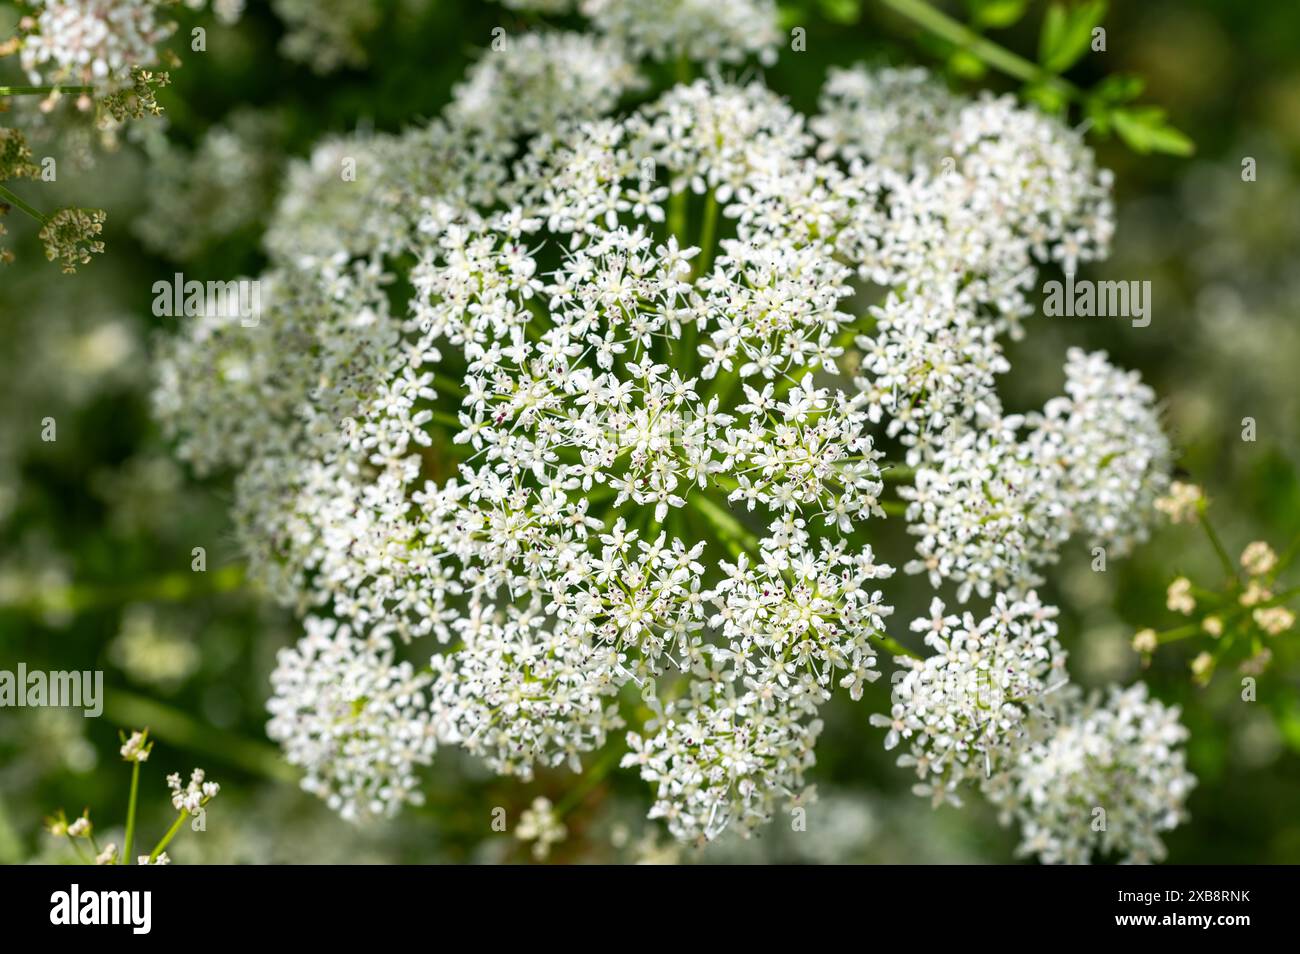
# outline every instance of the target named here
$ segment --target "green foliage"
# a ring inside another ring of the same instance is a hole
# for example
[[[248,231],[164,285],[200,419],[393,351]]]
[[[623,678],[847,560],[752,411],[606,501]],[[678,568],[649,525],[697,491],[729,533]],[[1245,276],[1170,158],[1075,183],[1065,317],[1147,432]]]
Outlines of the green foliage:
[[[1058,74],[1070,69],[1089,49],[1092,39],[1093,30],[1100,25],[1105,16],[1107,8],[1107,0],[1090,0],[1078,6],[1067,6],[1056,1],[1049,6],[1044,19],[1040,35],[1038,57],[1040,66],[1049,73]]]

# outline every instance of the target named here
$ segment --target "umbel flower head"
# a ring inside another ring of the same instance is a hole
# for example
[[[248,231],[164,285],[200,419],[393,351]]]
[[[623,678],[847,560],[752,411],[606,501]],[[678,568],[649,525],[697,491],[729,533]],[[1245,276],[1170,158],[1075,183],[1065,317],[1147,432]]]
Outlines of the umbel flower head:
[[[856,700],[875,678],[890,607],[882,587],[895,571],[871,545],[886,512],[886,480],[902,456],[918,476],[904,506],[918,540],[916,572],[960,584],[959,599],[998,597],[987,621],[954,621],[929,642],[944,658],[932,675],[985,677],[996,694],[990,719],[953,702],[938,736],[929,715],[900,713],[898,733],[919,745],[944,790],[1006,761],[1039,699],[1064,679],[1051,608],[1036,603],[1033,572],[1075,531],[1120,542],[1141,534],[1141,513],[1164,490],[1166,453],[1149,392],[1098,355],[1070,354],[1066,395],[1026,419],[1003,415],[994,378],[1009,369],[998,339],[1020,331],[1036,262],[1074,263],[1103,253],[1111,231],[1107,181],[1075,134],[1005,98],[957,99],[930,80],[857,70],[831,81],[823,114],[810,123],[759,81],[694,80],[619,113],[617,92],[639,88],[636,56],[722,57],[645,12],[694,4],[592,4],[597,36],[543,33],[484,56],[440,118],[400,135],[333,140],[295,168],[269,231],[271,307],[255,330],[218,316],[196,319],[166,350],[156,406],[184,455],[200,468],[235,467],[238,528],[257,572],[280,598],[309,614],[304,642],[280,655],[271,729],[312,789],[349,817],[389,814],[420,798],[418,774],[440,744],[459,744],[500,773],[527,779],[540,767],[584,768],[591,752],[613,745],[653,789],[652,814],[684,841],[750,831],[808,798],[823,705],[837,689]],[[986,522],[947,509],[932,487],[1008,487]],[[1100,412],[1097,394],[1120,388],[1120,419]],[[916,700],[938,691],[935,679],[915,676],[904,691]]]

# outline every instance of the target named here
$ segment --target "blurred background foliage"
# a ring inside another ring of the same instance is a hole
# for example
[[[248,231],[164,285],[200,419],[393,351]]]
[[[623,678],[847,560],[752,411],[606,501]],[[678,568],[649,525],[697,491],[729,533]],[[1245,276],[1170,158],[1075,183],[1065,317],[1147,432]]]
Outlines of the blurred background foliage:
[[[201,834],[182,833],[170,851],[176,862],[526,861],[525,846],[490,830],[491,808],[503,806],[512,820],[538,794],[575,805],[555,860],[966,862],[1010,860],[1014,840],[979,803],[931,812],[865,719],[887,707],[887,687],[877,684],[859,705],[837,698],[817,752],[820,801],[809,809],[808,832],[795,836],[778,823],[753,842],[718,844],[701,855],[674,847],[644,816],[644,783],[623,772],[593,784],[559,771],[526,786],[499,780],[451,751],[438,754],[425,807],[377,828],[354,829],[302,791],[263,734],[267,678],[276,650],[297,638],[296,622],[246,585],[227,516],[228,481],[197,481],[172,459],[148,412],[150,339],[173,329],[150,313],[151,285],[184,265],[187,278],[227,278],[260,270],[259,238],[288,158],[306,156],[321,137],[363,129],[390,131],[439,111],[453,84],[499,25],[514,33],[536,21],[491,3],[448,0],[356,0],[307,6],[322,23],[354,23],[356,42],[305,63],[272,5],[251,1],[241,23],[227,28],[176,7],[183,64],[161,97],[165,118],[136,124],[118,150],[103,152],[75,122],[52,116],[31,137],[35,154],[59,158],[59,180],[35,185],[48,208],[72,203],[108,209],[107,252],[72,277],[43,262],[30,229],[9,217],[20,259],[0,275],[0,668],[104,669],[107,705],[100,720],[61,709],[0,709],[0,862],[67,860],[66,850],[41,830],[44,815],[89,807],[101,833],[122,823],[130,769],[117,758],[118,729],[148,725],[158,745],[142,773],[141,838],[150,844],[172,819],[162,776],[201,765],[224,786]],[[1139,369],[1163,398],[1185,478],[1205,484],[1214,520],[1233,557],[1256,538],[1283,550],[1300,529],[1300,6],[1290,0],[1153,0],[1115,4],[1106,17],[1107,51],[1087,54],[1067,74],[1083,89],[1121,72],[1145,78],[1144,102],[1160,104],[1197,145],[1195,156],[1140,155],[1113,138],[1094,140],[1102,163],[1116,171],[1119,228],[1113,255],[1085,277],[1152,281],[1153,321],[1143,329],[1115,320],[1032,319],[1002,385],[1009,409],[1030,409],[1058,391],[1064,349],[1074,344],[1106,349],[1120,365]],[[1164,589],[1178,573],[1213,582],[1222,572],[1198,528],[1161,523],[1149,545],[1098,574],[1081,544],[1053,571],[1044,599],[1059,602],[1075,678],[1086,684],[1145,677],[1160,698],[1183,705],[1191,768],[1201,781],[1190,801],[1192,820],[1169,837],[1170,862],[1300,862],[1300,654],[1294,632],[1273,639],[1274,666],[1259,679],[1257,703],[1242,703],[1238,675],[1226,668],[1204,689],[1189,678],[1198,640],[1169,645],[1145,671],[1128,644],[1137,628],[1176,626]],[[1015,91],[1022,84],[990,71],[875,0],[805,0],[781,4],[787,26],[807,29],[807,53],[784,53],[767,80],[805,110],[813,107],[828,66],[859,61],[920,62],[948,72],[956,86]],[[987,31],[1003,46],[1035,58],[1044,3],[1032,2],[1017,23]],[[929,597],[914,578],[892,588],[899,623],[917,615]],[[877,549],[897,563],[910,546],[901,532]],[[185,52],[191,24],[208,29],[206,52]],[[194,546],[207,548],[207,573],[189,571]],[[963,21],[988,2],[944,7]],[[57,419],[57,442],[39,439],[44,417]],[[1241,440],[1244,417],[1257,421],[1258,440]],[[1256,160],[1256,182],[1242,181],[1243,158]],[[12,26],[11,8],[0,2],[0,29]]]

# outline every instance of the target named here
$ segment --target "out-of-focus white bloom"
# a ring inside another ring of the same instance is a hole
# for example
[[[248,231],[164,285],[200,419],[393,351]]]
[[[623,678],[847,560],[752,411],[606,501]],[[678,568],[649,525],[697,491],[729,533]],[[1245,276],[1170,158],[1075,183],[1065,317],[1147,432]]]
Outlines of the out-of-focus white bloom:
[[[669,62],[680,57],[695,61],[735,63],[756,54],[765,65],[774,64],[778,39],[776,4],[771,0],[728,0],[724,4],[706,0],[579,0],[579,8],[597,31],[610,35],[637,55]]]
[[[367,59],[364,43],[369,34],[379,25],[382,15],[382,6],[375,0],[273,0],[272,8],[287,30],[279,45],[286,58],[307,64],[317,74],[328,74],[341,68],[365,66]]]
[[[452,102],[445,115],[453,126],[506,139],[553,128],[563,118],[590,118],[610,112],[624,93],[643,84],[620,45],[591,35],[557,32],[530,32],[510,39],[502,50],[485,51],[468,72],[464,81],[454,89]]]
[[[533,12],[541,14],[559,15],[572,12],[576,0],[500,0],[503,6],[512,9]]]
[[[1156,508],[1170,518],[1172,523],[1181,523],[1194,520],[1205,500],[1203,492],[1199,486],[1179,481],[1173,481],[1170,485],[1168,494],[1158,499],[1155,504]]]
[[[1132,639],[1132,647],[1134,651],[1143,654],[1149,654],[1154,653],[1157,649],[1159,644],[1157,634],[1154,629],[1146,628],[1137,632]]]
[[[1167,590],[1167,608],[1172,611],[1181,613],[1189,616],[1196,608],[1196,602],[1192,592],[1192,585],[1190,580],[1185,577],[1180,577],[1171,582]]]
[[[1246,607],[1254,607],[1273,598],[1273,594],[1270,588],[1263,582],[1258,579],[1251,579],[1244,590],[1238,598],[1239,605]]]
[[[1241,565],[1250,576],[1267,576],[1277,564],[1277,556],[1274,550],[1264,541],[1253,541],[1245,547],[1240,558]]]
[[[557,814],[549,799],[539,796],[532,802],[531,806],[522,812],[515,834],[518,839],[525,842],[533,842],[532,853],[536,859],[543,860],[547,858],[553,845],[563,841],[567,834],[567,830]]]
[[[36,29],[23,42],[20,61],[34,83],[47,82],[94,86],[101,91],[111,91],[127,84],[132,67],[149,67],[158,62],[157,47],[172,35],[176,25],[158,17],[163,7],[155,0],[37,0]]]
[[[281,124],[275,116],[250,110],[237,110],[222,124],[208,129],[193,152],[183,150],[162,137],[145,141],[150,161],[150,187],[147,192],[148,205],[144,213],[132,221],[132,228],[150,250],[183,263],[218,242],[256,224],[269,208],[282,169]]]
[[[1294,612],[1283,606],[1266,607],[1252,610],[1252,617],[1256,624],[1267,634],[1271,636],[1276,636],[1292,628],[1295,624],[1296,618]]]

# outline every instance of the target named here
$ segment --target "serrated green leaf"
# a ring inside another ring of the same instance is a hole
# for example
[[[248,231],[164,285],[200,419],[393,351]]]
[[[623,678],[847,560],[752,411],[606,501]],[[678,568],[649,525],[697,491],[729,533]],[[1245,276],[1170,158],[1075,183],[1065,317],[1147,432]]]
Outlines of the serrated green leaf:
[[[1115,74],[1108,76],[1097,85],[1092,92],[1093,96],[1106,103],[1117,104],[1131,101],[1141,95],[1145,88],[1145,80],[1140,76],[1133,74]]]

